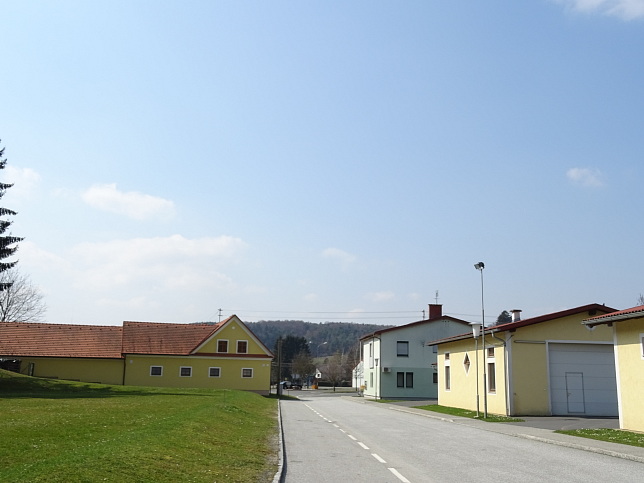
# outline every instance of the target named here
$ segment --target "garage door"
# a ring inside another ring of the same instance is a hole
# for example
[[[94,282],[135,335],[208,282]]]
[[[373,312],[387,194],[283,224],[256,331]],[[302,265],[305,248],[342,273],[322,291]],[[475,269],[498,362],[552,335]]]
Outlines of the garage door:
[[[616,378],[613,349],[613,345],[549,343],[548,347],[549,359],[551,404],[553,415],[602,416],[618,416]]]

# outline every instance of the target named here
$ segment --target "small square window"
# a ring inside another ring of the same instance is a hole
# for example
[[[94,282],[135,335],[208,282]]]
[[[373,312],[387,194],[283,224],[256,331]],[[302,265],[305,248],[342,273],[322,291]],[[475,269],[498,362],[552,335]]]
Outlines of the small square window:
[[[227,353],[228,351],[228,340],[218,340],[217,345],[217,352],[222,353]]]
[[[253,369],[251,368],[243,368],[242,371],[242,378],[252,378],[253,376]]]
[[[180,367],[180,377],[191,377],[192,373],[192,367],[187,367],[183,366],[185,367]]]
[[[448,352],[447,351],[444,355],[444,359],[447,361],[448,360],[450,360],[450,353]]]
[[[244,340],[238,340],[237,343],[237,353],[244,354],[248,353],[248,342]]]
[[[209,377],[215,377],[217,378],[221,376],[221,368],[219,367],[210,367],[209,370]]]
[[[494,349],[494,347],[490,347],[488,348],[487,349],[487,357],[492,358],[495,356]]]
[[[150,376],[162,376],[163,372],[163,367],[161,366],[151,366],[150,369]]]
[[[397,356],[400,357],[408,357],[409,355],[409,342],[407,341],[397,341]]]

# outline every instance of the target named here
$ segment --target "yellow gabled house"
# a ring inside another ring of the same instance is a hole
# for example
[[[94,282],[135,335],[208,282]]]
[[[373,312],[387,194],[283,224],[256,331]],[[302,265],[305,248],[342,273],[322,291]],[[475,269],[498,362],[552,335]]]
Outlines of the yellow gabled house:
[[[471,332],[427,343],[438,348],[437,368],[439,380],[438,401],[440,405],[479,411],[502,415],[542,415],[617,416],[617,393],[611,331],[605,327],[590,331],[581,322],[588,317],[616,312],[611,308],[596,303],[571,309],[522,320],[518,311],[513,311],[513,321],[505,324],[486,327],[484,341]]]
[[[644,414],[642,410],[644,398],[644,306],[638,306],[629,309],[587,319],[583,322],[586,326],[595,330],[602,328],[612,328],[615,354],[615,363],[617,371],[617,388],[619,411],[620,429],[644,432]]]
[[[8,361],[20,372],[34,376],[111,384],[195,388],[220,388],[245,390],[263,394],[270,393],[270,371],[273,354],[236,315],[216,324],[193,324],[124,322],[122,327],[29,323],[0,323],[0,359]]]

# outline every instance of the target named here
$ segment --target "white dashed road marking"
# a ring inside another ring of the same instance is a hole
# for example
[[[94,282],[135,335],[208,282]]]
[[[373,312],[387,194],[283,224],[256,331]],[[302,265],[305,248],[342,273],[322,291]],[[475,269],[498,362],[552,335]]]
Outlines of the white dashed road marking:
[[[378,455],[374,453],[372,453],[372,456],[379,462],[384,464],[387,462],[383,459]]]
[[[388,468],[401,482],[406,483],[410,483],[410,481],[408,480],[402,475],[394,468]]]
[[[354,441],[364,449],[369,451],[369,447],[363,443],[357,440],[357,438],[352,435],[347,433],[344,429],[340,428],[337,424],[334,423],[333,426],[339,429],[339,431],[347,435],[350,439]],[[412,483],[407,479],[394,468],[391,467],[387,469],[394,475],[403,483]],[[326,418],[321,414],[308,405],[305,405],[310,409],[317,415],[323,419],[327,422],[332,423],[332,421]],[[386,461],[377,454],[375,453],[370,454],[380,463],[386,464]]]

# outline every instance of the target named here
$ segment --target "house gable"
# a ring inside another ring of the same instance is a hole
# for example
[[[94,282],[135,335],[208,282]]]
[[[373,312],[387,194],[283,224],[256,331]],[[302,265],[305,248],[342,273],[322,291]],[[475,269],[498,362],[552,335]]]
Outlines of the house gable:
[[[191,352],[191,354],[198,355],[215,355],[223,357],[249,357],[274,358],[273,354],[237,316],[233,315],[216,326],[215,331],[197,345]],[[221,351],[222,345],[226,345],[226,351]],[[224,340],[226,343],[220,345]]]

